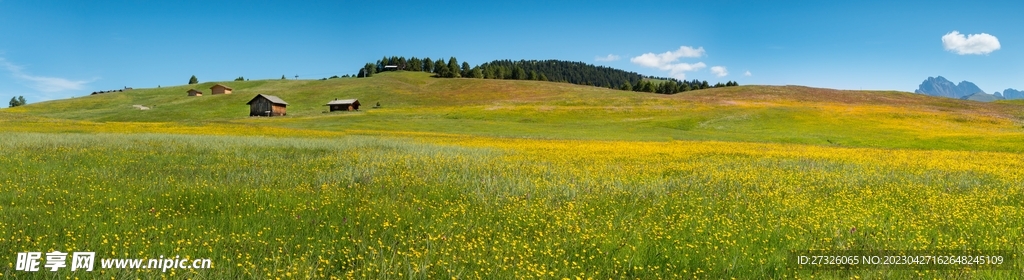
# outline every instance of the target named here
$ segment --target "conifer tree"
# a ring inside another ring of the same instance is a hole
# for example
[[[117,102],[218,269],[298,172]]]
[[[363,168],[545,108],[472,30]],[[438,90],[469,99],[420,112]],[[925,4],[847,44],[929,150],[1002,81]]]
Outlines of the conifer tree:
[[[463,77],[470,77],[472,76],[471,69],[472,71],[471,67],[468,62],[462,62],[462,66],[460,74]]]
[[[445,77],[452,78],[459,77],[459,65],[455,57],[450,57],[447,67],[449,71],[448,75],[442,76]]]
[[[434,72],[433,70],[434,66],[434,62],[429,57],[424,59],[422,64],[423,64],[421,68],[422,71],[430,73],[430,72]]]

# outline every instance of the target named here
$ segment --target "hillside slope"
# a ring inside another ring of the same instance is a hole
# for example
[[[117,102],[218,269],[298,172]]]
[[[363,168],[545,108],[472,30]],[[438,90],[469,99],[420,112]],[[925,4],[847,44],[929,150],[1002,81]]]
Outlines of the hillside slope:
[[[349,78],[325,80],[269,80],[221,83],[236,88],[232,95],[188,97],[185,92],[192,87],[207,92],[214,83],[136,90],[40,103],[0,111],[7,114],[99,122],[170,122],[188,124],[237,124],[333,131],[413,131],[509,137],[622,140],[709,140],[792,143],[869,147],[971,150],[1024,151],[1024,127],[1024,105],[1013,103],[985,103],[934,97],[903,92],[847,91],[790,86],[747,86],[710,89],[667,95],[630,92],[552,82],[472,79],[438,79],[421,72],[392,72],[361,79]],[[260,93],[279,96],[289,103],[287,117],[249,118],[247,101]],[[325,103],[336,98],[358,98],[364,107],[361,111],[325,113]],[[153,109],[144,111],[136,109],[131,105],[144,105]],[[371,108],[379,102],[382,108]]]

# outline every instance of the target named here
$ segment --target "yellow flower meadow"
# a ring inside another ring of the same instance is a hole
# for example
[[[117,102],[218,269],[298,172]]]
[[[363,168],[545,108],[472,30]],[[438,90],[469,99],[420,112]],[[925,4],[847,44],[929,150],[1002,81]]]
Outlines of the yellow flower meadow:
[[[212,269],[175,270],[173,275],[155,270],[107,270],[100,272],[38,272],[32,277],[123,278],[409,278],[536,279],[825,278],[1015,277],[1022,270],[986,270],[909,271],[893,270],[815,271],[798,269],[787,259],[792,250],[1005,250],[1021,253],[1024,223],[1024,154],[989,152],[862,149],[802,145],[719,142],[650,142],[508,139],[419,133],[325,133],[299,139],[277,134],[296,130],[252,132],[251,127],[134,124],[83,129],[86,133],[38,133],[24,128],[0,134],[0,255],[12,261],[0,262],[2,276],[25,276],[13,270],[15,254],[28,251],[95,251],[98,258],[154,258],[162,254],[212,259]]]

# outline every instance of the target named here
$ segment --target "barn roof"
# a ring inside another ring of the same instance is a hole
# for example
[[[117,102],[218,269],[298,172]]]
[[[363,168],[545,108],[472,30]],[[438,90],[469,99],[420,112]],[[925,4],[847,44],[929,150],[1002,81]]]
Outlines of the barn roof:
[[[278,97],[272,95],[268,95],[258,94],[258,95],[248,102],[247,105],[250,104],[258,98],[262,97],[268,100],[274,104],[287,105],[289,104]]]
[[[211,87],[211,89],[212,89],[219,86],[220,87],[222,87],[229,90],[233,90],[233,88],[230,88],[230,87],[219,84],[217,84]]]
[[[195,89],[191,89],[186,92],[202,92],[200,91]]]
[[[337,100],[337,99],[329,102],[325,105],[345,105],[358,103],[358,100],[356,99],[347,99]]]

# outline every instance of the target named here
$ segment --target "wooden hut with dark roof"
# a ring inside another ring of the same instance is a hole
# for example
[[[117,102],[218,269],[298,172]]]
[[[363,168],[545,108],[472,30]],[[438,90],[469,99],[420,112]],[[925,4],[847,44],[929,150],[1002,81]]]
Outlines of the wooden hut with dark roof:
[[[200,91],[195,89],[191,89],[187,91],[189,97],[190,96],[202,96],[202,91]]]
[[[250,116],[286,116],[286,106],[289,104],[278,97],[271,95],[259,94],[247,103],[250,107]]]
[[[340,100],[336,99],[326,104],[330,108],[329,110],[330,112],[337,111],[354,111],[359,109],[360,104],[357,99],[344,99]]]

